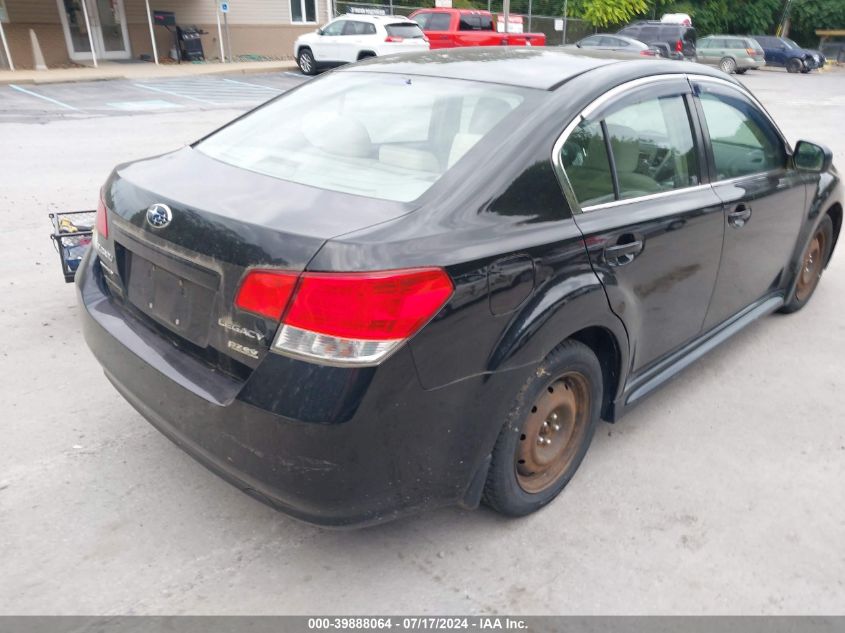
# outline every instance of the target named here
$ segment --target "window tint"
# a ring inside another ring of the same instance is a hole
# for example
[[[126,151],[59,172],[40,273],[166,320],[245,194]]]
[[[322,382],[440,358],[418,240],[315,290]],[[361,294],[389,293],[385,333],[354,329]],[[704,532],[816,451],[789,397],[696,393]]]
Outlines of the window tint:
[[[423,32],[417,24],[409,23],[398,23],[386,25],[387,34],[393,37],[400,37],[406,39],[423,38],[424,36]]]
[[[567,139],[562,150],[561,161],[579,203],[583,206],[608,202],[614,200],[613,180],[608,159],[603,131],[599,122],[582,122]]]
[[[375,26],[371,23],[364,22],[353,20],[348,20],[343,31],[343,35],[360,35],[375,34],[376,32]]]
[[[423,14],[429,17],[426,22],[421,24],[422,30],[439,31],[447,31],[450,29],[451,19],[451,15],[446,13],[430,13],[428,14]],[[418,18],[423,16],[417,16]]]
[[[337,20],[332,22],[323,28],[323,35],[330,36],[336,36],[341,35],[345,27],[347,20]]]
[[[620,199],[630,198],[697,185],[699,181],[698,156],[683,96],[676,95],[647,100],[624,107],[607,116],[606,120],[619,186]]]
[[[472,15],[462,14],[459,20],[459,30],[481,30],[482,26],[480,16],[476,15]]]
[[[713,150],[717,179],[728,179],[767,171],[785,166],[786,157],[783,145],[777,133],[762,113],[744,99],[713,93],[702,93],[700,98]]]
[[[589,47],[592,46],[598,46],[602,38],[598,36],[591,36],[586,38],[581,41],[581,45]]]

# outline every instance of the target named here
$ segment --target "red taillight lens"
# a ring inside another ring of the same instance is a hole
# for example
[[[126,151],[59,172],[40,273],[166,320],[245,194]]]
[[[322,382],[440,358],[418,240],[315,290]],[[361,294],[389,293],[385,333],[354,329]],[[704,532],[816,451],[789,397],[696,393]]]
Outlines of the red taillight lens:
[[[243,280],[236,299],[236,307],[282,322],[272,347],[277,352],[323,362],[347,365],[368,365],[377,364],[425,325],[443,306],[452,294],[453,285],[448,275],[440,268],[422,268],[358,273],[297,273],[260,270],[250,272]]]
[[[385,42],[388,42],[399,43],[403,42],[404,38],[396,36],[392,36],[390,35],[386,37]]]
[[[445,272],[439,269],[412,269],[407,270],[366,273],[304,273],[292,306],[284,318],[284,324],[302,329],[344,338],[372,340],[388,340],[403,339],[412,335],[440,309],[452,293],[453,286]]]
[[[683,50],[683,42],[680,38],[676,43],[675,48],[676,52],[682,52]]]
[[[642,50],[639,52],[640,56],[647,56],[652,57],[656,56],[656,55],[655,51],[646,49],[648,50]]]
[[[107,211],[102,192],[101,192],[98,203],[96,215],[96,228],[98,235],[104,238],[108,238],[108,228]]]
[[[298,274],[285,272],[254,270],[249,272],[242,282],[234,304],[240,309],[260,315],[276,321],[280,320],[292,294],[298,278]]]
[[[754,57],[756,53],[755,49],[751,48],[747,48],[746,51],[747,55]]]

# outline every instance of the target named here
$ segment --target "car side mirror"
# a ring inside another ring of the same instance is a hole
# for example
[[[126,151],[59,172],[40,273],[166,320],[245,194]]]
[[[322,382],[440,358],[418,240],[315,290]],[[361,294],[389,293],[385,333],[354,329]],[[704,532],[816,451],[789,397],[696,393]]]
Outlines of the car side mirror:
[[[826,146],[803,140],[796,144],[793,156],[794,163],[796,168],[802,171],[818,173],[825,172],[831,167],[833,156],[831,150]]]

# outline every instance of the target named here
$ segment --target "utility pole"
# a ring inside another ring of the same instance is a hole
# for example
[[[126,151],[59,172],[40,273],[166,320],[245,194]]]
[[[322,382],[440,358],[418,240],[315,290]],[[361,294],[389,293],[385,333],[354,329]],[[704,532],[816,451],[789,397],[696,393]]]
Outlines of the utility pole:
[[[509,32],[509,22],[510,4],[510,0],[504,0],[503,5],[504,30],[505,34]]]

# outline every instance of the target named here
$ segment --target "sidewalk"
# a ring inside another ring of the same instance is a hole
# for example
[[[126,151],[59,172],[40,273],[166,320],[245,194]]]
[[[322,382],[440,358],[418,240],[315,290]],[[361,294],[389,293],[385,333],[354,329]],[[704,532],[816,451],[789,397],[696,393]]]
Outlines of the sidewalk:
[[[145,79],[187,77],[218,74],[242,74],[296,70],[295,61],[257,61],[252,62],[218,63],[214,62],[200,63],[164,64],[157,66],[152,63],[129,63],[101,62],[98,68],[89,67],[56,69],[50,69],[42,71],[29,70],[9,71],[0,71],[0,84],[41,84],[119,79],[141,80]]]

